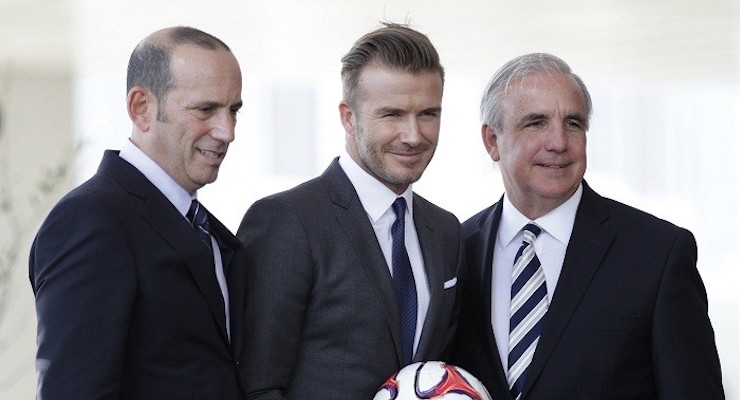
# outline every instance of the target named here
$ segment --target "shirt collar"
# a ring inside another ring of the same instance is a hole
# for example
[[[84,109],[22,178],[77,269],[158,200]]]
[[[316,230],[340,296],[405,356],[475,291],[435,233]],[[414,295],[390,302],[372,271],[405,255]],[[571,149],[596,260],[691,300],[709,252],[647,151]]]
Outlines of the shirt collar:
[[[377,222],[390,207],[397,197],[405,197],[407,204],[407,215],[413,215],[413,200],[411,184],[401,195],[396,194],[381,182],[367,172],[358,165],[345,150],[339,157],[339,164],[353,185],[363,207],[373,222]]]
[[[183,188],[162,168],[131,141],[127,140],[120,152],[119,156],[139,170],[157,189],[161,191],[164,195],[177,209],[184,217],[187,214],[192,200],[197,198],[197,192],[190,194]]]
[[[584,185],[580,184],[577,190],[567,201],[548,213],[533,221],[530,220],[520,212],[511,202],[507,194],[504,195],[502,214],[501,220],[498,231],[498,240],[502,247],[506,247],[518,234],[527,223],[533,222],[555,239],[565,246],[568,244],[573,227],[578,206],[582,196]]]

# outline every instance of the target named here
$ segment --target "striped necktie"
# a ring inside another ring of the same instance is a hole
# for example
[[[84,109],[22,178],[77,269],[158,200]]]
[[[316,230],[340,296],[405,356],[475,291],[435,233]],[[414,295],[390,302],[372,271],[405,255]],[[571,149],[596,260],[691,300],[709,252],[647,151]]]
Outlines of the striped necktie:
[[[538,258],[535,253],[533,243],[537,236],[541,233],[541,229],[533,223],[529,223],[523,228],[524,238],[515,258],[512,277],[510,319],[509,350],[507,379],[513,399],[519,399],[525,382],[528,367],[533,357],[542,328],[542,322],[548,308],[547,290],[545,280],[545,276]]]
[[[213,251],[207,215],[202,205],[195,199],[191,201],[191,206],[186,216],[191,223],[201,239],[208,247],[212,251]]]

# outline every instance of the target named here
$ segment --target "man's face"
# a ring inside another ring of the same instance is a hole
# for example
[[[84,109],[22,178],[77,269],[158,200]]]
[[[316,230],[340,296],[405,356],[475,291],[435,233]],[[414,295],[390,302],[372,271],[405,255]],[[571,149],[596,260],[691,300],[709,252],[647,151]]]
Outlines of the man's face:
[[[500,132],[484,124],[482,131],[484,141],[491,158],[499,163],[507,194],[518,210],[531,219],[540,217],[567,201],[577,189],[583,178],[586,167],[586,150],[587,110],[584,96],[576,81],[570,75],[538,73],[530,75],[512,82],[501,104],[502,120]]]
[[[185,189],[190,193],[216,180],[219,168],[226,154],[229,143],[233,142],[237,111],[241,108],[241,72],[237,61],[232,53],[223,49],[209,50],[191,45],[181,45],[173,50],[170,68],[174,78],[174,86],[163,99],[158,102],[159,116],[151,125],[151,131],[147,133],[147,143],[156,162]]]
[[[443,83],[440,74],[436,72],[423,72],[414,74],[377,65],[368,65],[361,71],[357,104],[354,109],[344,101],[339,105],[343,124],[347,133],[347,148],[350,155],[361,167],[396,193],[400,194],[412,183],[419,179],[433,156],[439,136]]]

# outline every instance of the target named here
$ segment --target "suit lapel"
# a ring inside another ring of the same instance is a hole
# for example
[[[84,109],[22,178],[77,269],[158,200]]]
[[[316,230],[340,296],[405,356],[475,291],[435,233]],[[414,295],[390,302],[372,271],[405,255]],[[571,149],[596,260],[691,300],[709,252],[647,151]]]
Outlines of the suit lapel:
[[[228,340],[226,333],[225,311],[222,293],[215,276],[215,269],[212,256],[194,232],[187,222],[163,196],[151,196],[142,208],[142,215],[160,235],[176,252],[182,256],[183,261],[193,276],[199,289],[207,303],[224,339]]]
[[[150,182],[135,168],[118,157],[118,152],[106,151],[100,168],[100,172],[109,176],[118,182],[128,193],[141,199],[140,214],[171,248],[180,256],[194,278],[199,289],[205,299],[222,334],[224,340],[228,341],[226,326],[223,298],[215,276],[213,258],[186,220],[157,188]]]
[[[543,330],[532,361],[529,367],[528,375],[523,392],[524,396],[536,381],[558,343],[571,318],[599,267],[609,247],[614,239],[614,234],[601,226],[604,220],[608,218],[608,212],[602,198],[597,194],[584,182],[583,196],[578,208],[573,229],[558,282],[544,322]]]
[[[481,315],[485,317],[482,323],[478,324],[476,328],[490,365],[494,366],[495,378],[499,387],[509,387],[492,327],[491,315],[492,295],[492,279],[493,253],[499,225],[502,213],[502,198],[487,211],[480,216],[479,229],[475,231],[465,239],[466,245],[466,252],[469,256],[468,268],[479,268],[468,272],[475,274],[475,281],[469,279],[466,281],[481,285],[478,289],[483,294],[482,298],[487,300],[481,304],[473,304],[472,307],[481,307],[483,311],[474,311],[473,315]]]
[[[383,308],[388,326],[394,342],[399,366],[402,362],[400,320],[394,284],[389,272],[389,268],[378,242],[368,216],[361,203],[352,184],[335,159],[322,175],[321,179],[335,207],[336,218],[352,245],[373,288]]]

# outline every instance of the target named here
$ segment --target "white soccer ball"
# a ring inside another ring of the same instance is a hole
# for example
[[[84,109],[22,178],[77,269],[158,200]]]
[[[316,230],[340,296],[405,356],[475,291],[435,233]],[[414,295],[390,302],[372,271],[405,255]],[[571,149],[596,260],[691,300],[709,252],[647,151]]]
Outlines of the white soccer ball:
[[[487,390],[477,378],[461,368],[439,361],[416,362],[403,368],[387,380],[376,394],[372,400],[492,400]]]

